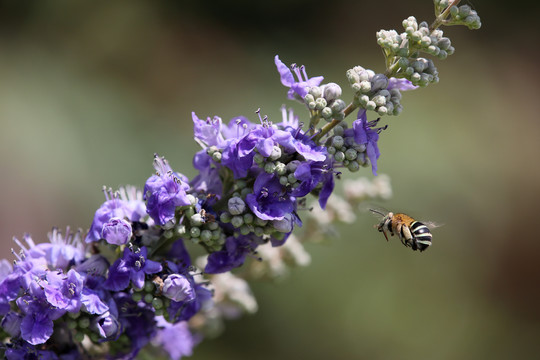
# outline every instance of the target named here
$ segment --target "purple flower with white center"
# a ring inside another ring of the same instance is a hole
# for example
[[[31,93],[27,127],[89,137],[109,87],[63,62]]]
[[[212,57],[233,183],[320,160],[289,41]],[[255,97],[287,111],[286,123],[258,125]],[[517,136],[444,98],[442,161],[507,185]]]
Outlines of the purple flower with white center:
[[[324,78],[321,76],[310,78],[308,77],[304,66],[298,67],[294,64],[291,67],[298,80],[295,79],[292,71],[280,60],[278,54],[275,57],[275,64],[280,75],[281,82],[284,86],[289,87],[288,98],[293,100],[298,97],[303,101],[304,96],[307,94],[307,88],[315,86],[319,86]]]
[[[253,193],[246,196],[246,201],[249,207],[257,217],[263,220],[281,220],[286,214],[290,214],[295,208],[296,199],[285,191],[285,188],[279,183],[279,177],[273,174],[263,173],[257,177],[254,184]]]
[[[110,244],[119,245],[123,245],[127,243],[131,239],[132,233],[132,228],[130,223],[126,221],[121,218],[111,218],[108,222],[104,224],[101,236],[103,238]]]
[[[120,187],[118,193],[125,204],[124,209],[125,215],[131,222],[139,221],[147,215],[145,202],[143,200],[143,194],[141,190],[133,186],[127,186],[123,187]]]
[[[147,201],[147,211],[151,218],[159,225],[163,225],[174,219],[176,207],[191,205],[186,193],[190,188],[187,177],[183,175],[173,172],[167,161],[156,154],[154,158],[154,164],[157,174],[150,177],[146,182],[144,190],[144,196]]]
[[[210,254],[208,257],[207,263],[203,272],[211,274],[227,272],[243,264],[247,255],[253,253],[257,245],[247,236],[239,236],[238,238],[232,237],[228,237],[222,250]]]
[[[221,132],[224,138],[228,140],[242,137],[249,131],[255,127],[256,125],[252,123],[244,116],[238,116],[231,119],[228,125],[221,128]],[[222,148],[222,146],[219,147]]]
[[[190,302],[195,298],[194,289],[191,283],[186,276],[179,274],[170,274],[164,281],[162,292],[164,296],[168,298],[177,302],[183,301],[186,302]]]
[[[72,269],[66,274],[54,271],[49,271],[46,278],[47,282],[43,284],[45,295],[48,302],[52,305],[59,309],[63,309],[69,312],[78,313],[82,304],[81,298],[84,282],[83,277],[73,269]]]
[[[140,250],[134,252],[129,248],[124,249],[123,257],[115,261],[115,263],[110,268],[108,277],[104,284],[104,288],[114,291],[120,291],[129,287],[130,279],[135,287],[141,289],[144,284],[146,274],[153,274],[162,271],[162,266],[157,262],[147,259],[147,247],[141,247]]]
[[[377,175],[377,159],[379,158],[380,154],[377,143],[379,138],[379,133],[386,128],[386,126],[381,128],[372,128],[377,124],[378,120],[368,122],[365,109],[361,109],[358,114],[357,120],[353,121],[353,127],[354,139],[357,144],[366,146],[366,153],[372,165],[372,171],[374,175]]]
[[[106,199],[106,200],[95,213],[94,218],[89,231],[85,240],[88,243],[101,240],[103,226],[112,218],[122,218],[126,217],[126,212],[131,212],[125,201],[119,198],[118,194],[113,194],[111,190],[103,189]]]
[[[75,233],[71,233],[70,228],[67,226],[65,238],[57,228],[53,228],[52,232],[48,233],[49,242],[45,243],[35,244],[30,235],[26,234],[23,236],[26,246],[16,238],[13,239],[19,246],[23,252],[26,258],[43,259],[46,261],[48,268],[53,269],[67,269],[71,264],[78,263],[84,259],[85,255],[85,250],[81,238],[81,229]]]
[[[170,323],[161,316],[157,316],[156,318],[159,329],[151,342],[154,346],[165,349],[171,360],[178,360],[183,356],[191,356],[193,352],[193,347],[200,341],[190,332],[187,322],[183,321],[173,324]]]
[[[408,80],[403,78],[399,78],[391,77],[388,82],[388,86],[387,88],[388,90],[395,89],[402,91],[414,90],[418,88],[418,86],[413,85],[411,81]]]

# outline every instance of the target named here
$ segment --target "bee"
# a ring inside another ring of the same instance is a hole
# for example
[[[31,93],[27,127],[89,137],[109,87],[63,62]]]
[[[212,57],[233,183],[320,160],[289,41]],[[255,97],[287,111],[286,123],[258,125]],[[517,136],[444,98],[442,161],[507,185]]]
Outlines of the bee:
[[[427,225],[414,219],[406,214],[400,213],[395,214],[391,212],[386,213],[373,209],[368,209],[372,212],[381,215],[383,218],[377,226],[378,231],[383,233],[388,242],[387,232],[391,235],[397,234],[404,246],[412,248],[412,250],[418,250],[421,252],[428,248],[431,244],[432,235]],[[436,226],[434,224],[428,223],[432,227]]]

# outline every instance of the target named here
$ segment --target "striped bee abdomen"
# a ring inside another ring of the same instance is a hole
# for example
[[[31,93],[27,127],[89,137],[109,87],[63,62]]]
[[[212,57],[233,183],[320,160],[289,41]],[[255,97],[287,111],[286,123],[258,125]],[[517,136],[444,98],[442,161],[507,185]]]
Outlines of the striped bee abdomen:
[[[413,239],[412,250],[418,250],[422,251],[431,245],[432,234],[427,226],[420,222],[414,221],[410,227],[412,233]]]

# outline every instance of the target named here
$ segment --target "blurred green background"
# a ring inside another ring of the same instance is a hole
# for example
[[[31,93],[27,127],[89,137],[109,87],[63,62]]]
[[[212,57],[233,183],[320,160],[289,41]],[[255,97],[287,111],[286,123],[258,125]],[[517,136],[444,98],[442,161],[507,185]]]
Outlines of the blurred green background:
[[[341,237],[307,247],[313,258],[311,267],[295,270],[285,282],[252,284],[260,306],[258,314],[228,323],[226,333],[197,347],[193,359],[237,358],[242,359],[475,359],[538,358],[540,347],[540,246],[538,230],[540,127],[539,123],[538,48],[530,46],[539,33],[535,28],[538,6],[519,7],[510,2],[475,0],[471,5],[481,14],[483,29],[473,32],[461,27],[445,28],[457,51],[447,61],[437,62],[441,83],[403,95],[404,112],[399,118],[384,118],[391,126],[381,135],[379,171],[391,176],[395,196],[381,206],[445,224],[434,231],[433,247],[421,254],[407,250],[395,240],[388,243],[373,227],[375,219],[363,214],[355,225],[341,227]],[[218,115],[225,119],[244,114],[255,120],[254,111],[259,108],[272,119],[279,119],[281,103],[294,106],[303,117],[302,107],[287,101],[272,60],[277,53],[285,63],[305,64],[310,75],[324,75],[326,80],[340,83],[349,96],[344,71],[358,64],[382,72],[383,60],[375,41],[376,30],[400,27],[401,20],[411,15],[432,21],[432,1],[330,1],[308,0],[262,2],[240,1],[0,1],[0,167],[2,256],[11,259],[12,237],[29,231],[36,241],[44,241],[51,226],[89,228],[95,209],[103,202],[102,185],[142,184],[151,173],[153,152],[166,156],[174,168],[192,178],[191,157],[198,147],[192,139],[191,110],[201,117]],[[372,176],[366,169],[360,175]]]

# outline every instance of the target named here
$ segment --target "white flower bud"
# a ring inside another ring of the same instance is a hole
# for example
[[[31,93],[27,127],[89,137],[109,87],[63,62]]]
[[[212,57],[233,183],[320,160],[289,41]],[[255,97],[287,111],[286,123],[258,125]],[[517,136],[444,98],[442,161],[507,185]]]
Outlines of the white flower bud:
[[[338,84],[334,83],[329,83],[324,86],[324,98],[329,102],[336,99],[340,97],[342,93],[342,89],[341,88]]]
[[[245,202],[239,197],[232,197],[228,202],[228,210],[230,214],[235,215],[239,215],[243,213],[245,211],[246,207]]]

